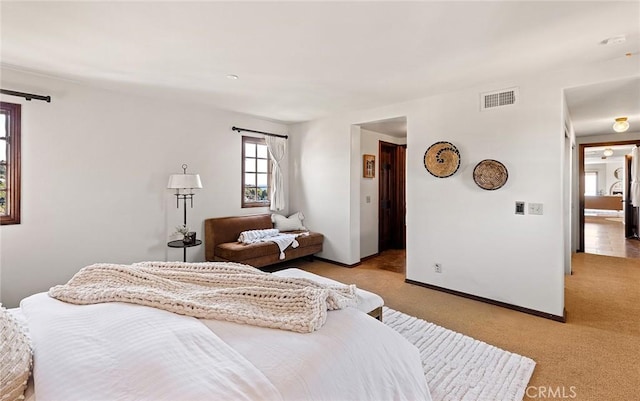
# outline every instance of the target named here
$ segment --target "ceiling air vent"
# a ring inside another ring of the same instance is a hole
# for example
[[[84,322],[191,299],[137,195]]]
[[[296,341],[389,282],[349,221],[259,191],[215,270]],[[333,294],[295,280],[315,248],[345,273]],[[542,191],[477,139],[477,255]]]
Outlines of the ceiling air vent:
[[[502,90],[483,93],[480,95],[481,105],[481,111],[491,109],[512,105],[517,102],[518,94],[518,88],[511,88]]]

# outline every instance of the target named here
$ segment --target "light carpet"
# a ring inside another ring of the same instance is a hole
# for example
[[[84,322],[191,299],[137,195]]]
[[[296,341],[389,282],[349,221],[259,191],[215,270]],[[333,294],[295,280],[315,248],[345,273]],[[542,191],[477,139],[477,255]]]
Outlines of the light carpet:
[[[383,322],[398,332],[419,349],[426,378],[433,401],[521,401],[536,364],[532,359],[515,354],[425,321],[384,306],[383,313]]]

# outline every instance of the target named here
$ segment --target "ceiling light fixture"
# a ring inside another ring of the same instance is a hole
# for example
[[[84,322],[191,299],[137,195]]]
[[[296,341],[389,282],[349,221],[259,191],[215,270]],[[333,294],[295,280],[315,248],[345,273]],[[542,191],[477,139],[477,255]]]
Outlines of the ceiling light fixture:
[[[238,80],[239,78],[240,77],[234,74],[229,74],[225,76],[227,77],[226,78],[233,80]]]
[[[613,155],[614,152],[613,149],[609,148],[605,148],[607,149],[604,149],[603,154],[605,157],[609,157]]]
[[[613,130],[620,133],[623,132],[627,131],[629,128],[629,124],[626,117],[615,118],[615,122],[613,125]]]

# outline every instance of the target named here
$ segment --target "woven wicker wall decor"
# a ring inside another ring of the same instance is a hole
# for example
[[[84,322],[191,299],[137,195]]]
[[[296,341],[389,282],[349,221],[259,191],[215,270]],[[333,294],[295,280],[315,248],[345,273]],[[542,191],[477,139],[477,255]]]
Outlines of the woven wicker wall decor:
[[[452,176],[459,169],[460,163],[460,154],[457,148],[449,142],[441,141],[431,145],[425,153],[424,158],[424,165],[428,172],[432,175],[439,178],[444,178]]]
[[[485,159],[478,163],[474,168],[473,175],[474,182],[481,188],[487,190],[496,190],[502,187],[506,182],[508,178],[508,172],[505,166],[501,162],[490,159]]]

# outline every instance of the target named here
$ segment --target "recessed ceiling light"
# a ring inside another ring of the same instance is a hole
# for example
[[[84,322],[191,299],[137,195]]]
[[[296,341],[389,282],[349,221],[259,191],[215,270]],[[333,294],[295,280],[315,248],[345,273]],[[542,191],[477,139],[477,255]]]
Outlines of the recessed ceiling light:
[[[609,148],[607,148],[603,151],[603,155],[606,157],[612,156],[614,152],[613,153],[613,149]]]
[[[613,130],[617,132],[624,132],[628,130],[629,128],[629,124],[627,120],[627,117],[620,117],[615,119],[615,123],[613,125]]]
[[[611,45],[623,43],[627,40],[625,35],[617,35],[619,36],[615,36],[602,40],[600,43],[604,45]]]
[[[227,77],[226,78],[233,80],[236,80],[240,78],[237,75],[233,74],[229,74],[225,76]]]

